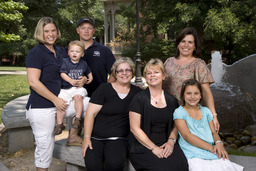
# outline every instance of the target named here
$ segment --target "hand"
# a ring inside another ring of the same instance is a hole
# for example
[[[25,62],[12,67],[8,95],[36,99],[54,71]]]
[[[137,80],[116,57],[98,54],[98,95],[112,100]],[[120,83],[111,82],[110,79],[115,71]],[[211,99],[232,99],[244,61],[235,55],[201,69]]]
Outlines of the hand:
[[[72,86],[77,87],[78,85],[78,81],[73,79],[72,78],[70,82],[69,82]]]
[[[88,148],[89,146],[89,150],[90,148],[92,150],[93,149],[91,141],[89,137],[84,137],[84,138],[82,146],[82,155],[84,159],[86,152],[86,151]]]
[[[57,109],[57,110],[64,111],[66,110],[67,106],[68,106],[67,101],[64,100],[58,97],[57,96],[53,102],[55,106]]]
[[[86,84],[90,84],[91,83],[93,79],[89,77],[88,76]]]
[[[214,115],[213,121],[215,129],[215,130],[218,134],[220,126],[219,122],[216,115],[215,117]]]
[[[164,157],[163,152],[163,148],[158,146],[154,146],[156,147],[151,151],[159,158],[163,158]]]
[[[172,153],[174,148],[174,143],[172,142],[168,142],[170,141],[167,142],[160,147],[163,148],[163,157],[165,158],[169,157]]]
[[[84,85],[87,81],[87,77],[83,76],[79,76],[77,82],[77,87],[83,87]]]
[[[214,151],[215,153],[218,157],[219,158],[223,157],[221,158],[225,159],[229,159],[228,154],[222,144],[223,143],[217,143],[214,147]]]

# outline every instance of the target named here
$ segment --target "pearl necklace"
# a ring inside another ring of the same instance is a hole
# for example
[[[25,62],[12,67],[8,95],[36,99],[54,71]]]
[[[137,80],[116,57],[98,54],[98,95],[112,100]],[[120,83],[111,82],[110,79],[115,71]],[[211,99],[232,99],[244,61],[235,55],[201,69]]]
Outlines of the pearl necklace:
[[[163,94],[163,90],[161,96],[157,101],[151,94],[151,96],[152,100],[156,103],[154,104],[158,104],[158,103],[161,99]]]

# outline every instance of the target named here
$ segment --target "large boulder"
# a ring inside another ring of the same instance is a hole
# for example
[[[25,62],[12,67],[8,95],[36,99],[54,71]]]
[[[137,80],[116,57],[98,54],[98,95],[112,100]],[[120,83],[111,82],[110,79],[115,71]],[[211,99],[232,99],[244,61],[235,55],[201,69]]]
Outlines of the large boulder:
[[[245,128],[247,126],[252,125],[256,123],[256,98],[251,94],[244,90],[240,89],[240,87],[226,83],[220,83],[216,84],[216,83],[211,85],[211,89],[213,94],[215,103],[216,111],[218,114],[218,118],[220,125],[220,131],[223,132],[233,132],[238,131]]]

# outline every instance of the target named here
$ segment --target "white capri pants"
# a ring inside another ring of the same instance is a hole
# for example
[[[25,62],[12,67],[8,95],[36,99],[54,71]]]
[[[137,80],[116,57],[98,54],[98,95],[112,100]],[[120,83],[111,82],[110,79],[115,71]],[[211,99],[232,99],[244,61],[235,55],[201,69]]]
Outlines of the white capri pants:
[[[34,136],[36,142],[35,157],[35,166],[39,168],[49,168],[52,160],[54,145],[54,132],[56,113],[57,111],[55,107],[51,108],[29,108],[29,110],[26,110],[26,119],[28,119],[30,123]],[[65,117],[74,117],[75,115],[74,101],[72,100],[66,111]],[[90,98],[88,97],[83,98],[84,110],[82,117],[84,117]]]

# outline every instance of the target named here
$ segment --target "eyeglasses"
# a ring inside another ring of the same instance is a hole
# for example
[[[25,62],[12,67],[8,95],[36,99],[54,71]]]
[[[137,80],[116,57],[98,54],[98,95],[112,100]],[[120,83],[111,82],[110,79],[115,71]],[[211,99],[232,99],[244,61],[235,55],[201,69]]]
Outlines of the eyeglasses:
[[[130,69],[124,69],[126,70],[121,69],[120,70],[116,70],[116,73],[121,74],[125,73],[123,72],[128,73],[130,73],[134,70]]]

